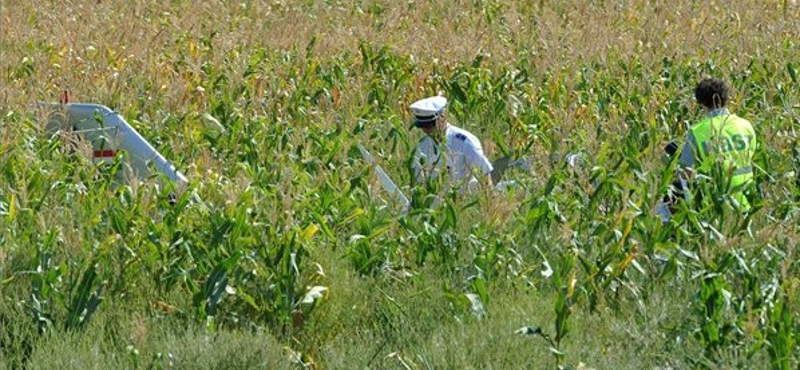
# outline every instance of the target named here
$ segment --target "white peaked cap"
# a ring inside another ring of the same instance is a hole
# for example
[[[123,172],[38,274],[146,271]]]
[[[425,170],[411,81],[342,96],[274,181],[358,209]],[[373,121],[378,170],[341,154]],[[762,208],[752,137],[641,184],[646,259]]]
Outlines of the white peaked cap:
[[[448,102],[446,98],[442,96],[436,96],[419,100],[410,105],[410,108],[415,117],[415,124],[422,124],[424,125],[430,123],[439,117],[446,107]]]

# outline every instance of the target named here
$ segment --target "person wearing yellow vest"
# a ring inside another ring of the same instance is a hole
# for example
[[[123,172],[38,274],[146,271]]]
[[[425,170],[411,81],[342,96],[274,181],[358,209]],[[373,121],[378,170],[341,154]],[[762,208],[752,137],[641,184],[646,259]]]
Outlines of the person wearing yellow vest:
[[[714,174],[725,174],[728,186],[727,190],[736,208],[743,212],[749,211],[750,205],[745,194],[747,188],[753,186],[753,175],[752,160],[756,147],[756,134],[750,122],[728,111],[726,107],[729,96],[729,89],[723,81],[715,78],[710,78],[700,81],[695,90],[695,98],[703,108],[705,115],[703,119],[689,129],[678,161],[684,176],[690,180],[700,175],[710,177]],[[715,166],[720,166],[721,171],[714,171]]]

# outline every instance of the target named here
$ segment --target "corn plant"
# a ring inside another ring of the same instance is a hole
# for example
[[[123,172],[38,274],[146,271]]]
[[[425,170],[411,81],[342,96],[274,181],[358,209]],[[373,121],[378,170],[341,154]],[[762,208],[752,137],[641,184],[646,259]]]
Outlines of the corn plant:
[[[792,293],[786,290],[785,285],[782,285],[779,295],[767,313],[766,340],[768,344],[768,352],[772,369],[777,370],[786,370],[791,368],[793,354],[796,348],[797,325],[793,317],[790,312]]]
[[[576,289],[580,289],[577,285],[578,283],[574,269],[575,256],[563,255],[560,264],[553,268],[548,265],[547,273],[552,283],[556,293],[555,305],[554,336],[549,335],[546,331],[539,326],[527,326],[515,331],[519,334],[526,335],[540,336],[546,341],[549,346],[549,350],[555,360],[556,368],[561,369],[561,363],[566,355],[562,350],[562,345],[564,340],[570,331],[570,323],[569,319],[573,312],[577,300]],[[568,254],[572,252],[564,252]]]

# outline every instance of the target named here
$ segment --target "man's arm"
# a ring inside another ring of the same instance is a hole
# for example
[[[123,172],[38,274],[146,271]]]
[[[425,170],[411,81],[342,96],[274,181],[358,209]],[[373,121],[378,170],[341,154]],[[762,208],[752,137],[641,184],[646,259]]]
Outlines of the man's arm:
[[[484,178],[483,182],[491,188],[493,185],[491,174],[493,168],[491,163],[485,155],[481,145],[478,141],[477,143],[469,143],[472,145],[467,145],[466,153],[467,164],[472,168],[478,168],[481,172]]]
[[[677,179],[673,182],[673,186],[677,189],[675,195],[681,198],[686,198],[689,183],[694,180],[695,174],[695,168],[699,163],[697,156],[697,144],[696,139],[691,131],[689,131],[686,136],[678,160]]]
[[[427,177],[431,176],[440,159],[437,145],[433,140],[426,136],[421,139],[415,148],[413,154],[413,161],[412,166],[414,179],[412,179],[416,186],[425,182]]]
[[[678,162],[681,167],[692,168],[696,166],[696,160],[695,156],[696,148],[693,146],[696,140],[692,132],[689,132],[686,136],[680,155]]]
[[[695,174],[695,167],[697,166],[698,162],[696,155],[697,151],[696,144],[696,139],[691,131],[689,131],[686,136],[678,161],[679,167],[678,174],[681,179],[685,181],[689,181],[693,179]]]

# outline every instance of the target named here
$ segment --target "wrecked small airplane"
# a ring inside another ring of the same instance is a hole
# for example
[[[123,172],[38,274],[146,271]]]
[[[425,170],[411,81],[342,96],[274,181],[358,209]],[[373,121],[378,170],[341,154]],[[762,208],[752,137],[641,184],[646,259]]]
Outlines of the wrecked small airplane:
[[[95,164],[113,162],[121,150],[125,152],[125,163],[123,175],[125,179],[145,179],[154,175],[153,170],[160,172],[175,184],[178,189],[184,189],[188,184],[187,178],[179,171],[160,153],[132,127],[125,120],[120,114],[103,105],[93,104],[73,103],[69,102],[69,93],[65,90],[60,103],[39,103],[39,107],[43,110],[47,118],[47,131],[52,134],[63,132],[77,135],[84,142],[91,143],[92,157]]]

